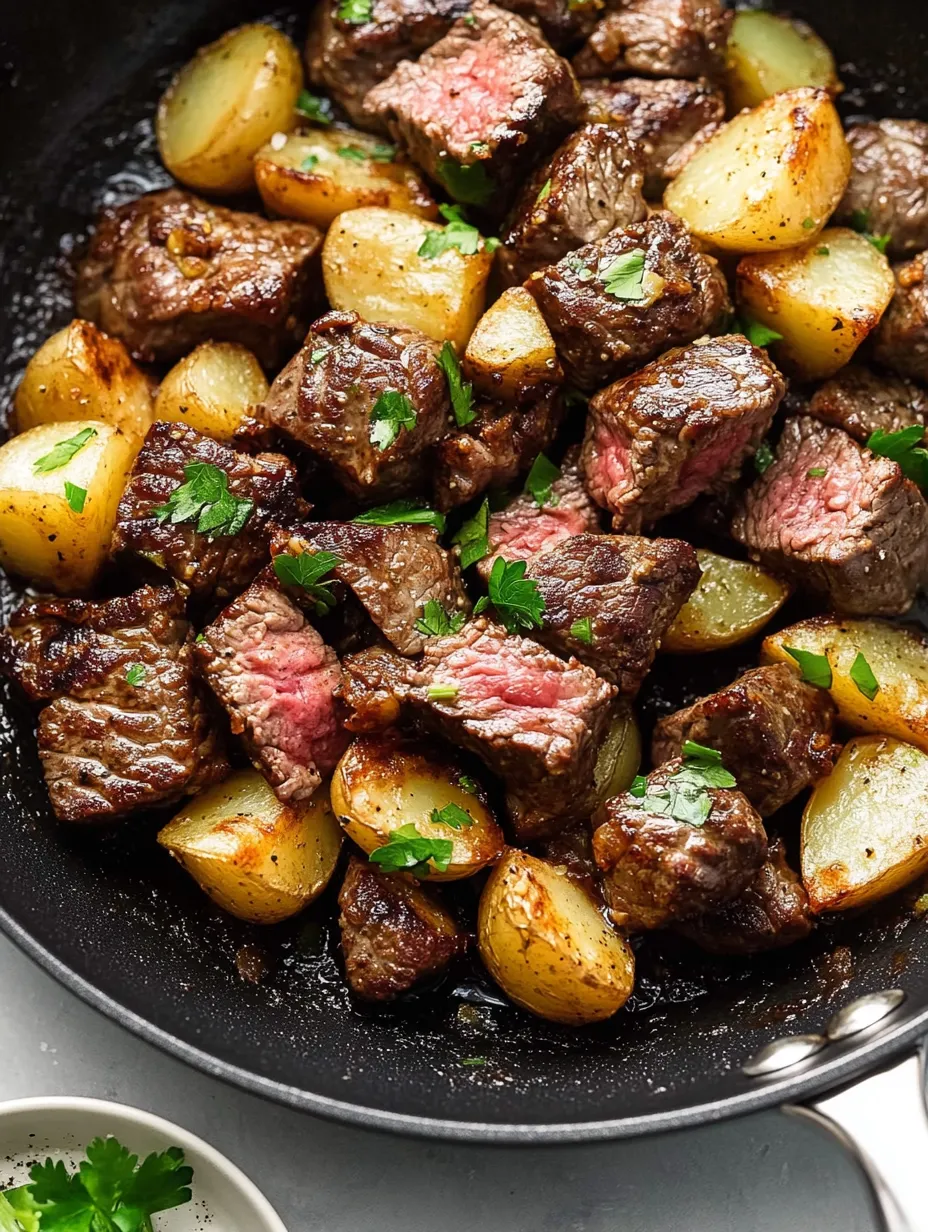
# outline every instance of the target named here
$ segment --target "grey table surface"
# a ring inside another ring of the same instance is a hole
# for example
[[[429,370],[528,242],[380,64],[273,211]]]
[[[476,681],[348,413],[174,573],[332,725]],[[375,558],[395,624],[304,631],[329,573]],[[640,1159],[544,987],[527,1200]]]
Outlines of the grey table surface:
[[[526,1149],[461,1146],[388,1137],[328,1123],[275,1106],[191,1070],[92,1011],[0,937],[0,1100],[41,1095],[87,1095],[128,1103],[165,1116],[209,1140],[248,1172],[274,1202],[291,1232],[565,1232],[838,1232],[874,1232],[865,1186],[855,1164],[829,1136],[813,1126],[773,1112],[658,1138],[581,1147]]]

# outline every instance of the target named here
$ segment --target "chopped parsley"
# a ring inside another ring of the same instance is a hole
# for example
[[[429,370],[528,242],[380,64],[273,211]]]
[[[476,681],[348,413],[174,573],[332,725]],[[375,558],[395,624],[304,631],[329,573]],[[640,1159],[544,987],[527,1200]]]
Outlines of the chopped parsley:
[[[275,575],[283,584],[301,588],[313,599],[317,615],[325,615],[335,607],[336,599],[330,588],[333,579],[323,582],[324,576],[341,563],[341,558],[334,553],[322,551],[316,552],[305,551],[299,554],[283,553],[275,556],[273,563]]]
[[[460,1063],[462,1066],[475,1067],[485,1066],[488,1063],[486,1058],[475,1056],[461,1059]]]
[[[443,229],[428,229],[416,255],[431,259],[437,257],[451,248],[455,248],[463,255],[475,255],[479,250],[481,238],[479,229],[466,221],[462,206],[441,204],[439,211],[448,224]],[[490,237],[483,242],[487,251],[494,251],[500,241]]]
[[[852,228],[867,239],[880,253],[885,254],[891,239],[890,235],[874,235],[870,229],[871,223],[869,210],[859,209],[852,212],[850,223]]]
[[[589,646],[592,646],[594,638],[591,617],[587,616],[579,619],[570,626],[569,633],[572,638]]]
[[[545,453],[539,453],[536,457],[525,481],[524,490],[531,495],[539,509],[547,505],[555,508],[559,501],[556,496],[552,499],[552,486],[560,476],[560,469],[546,457]]]
[[[407,395],[389,389],[381,394],[375,403],[370,415],[370,441],[379,452],[383,452],[395,442],[402,428],[409,430],[415,427],[417,419],[416,411]]]
[[[437,824],[444,824],[455,830],[471,827],[474,823],[474,819],[470,814],[455,803],[450,802],[441,809],[433,809],[430,815],[430,822]]]
[[[647,794],[648,781],[646,776],[638,774],[634,778],[628,793],[637,798],[642,798]]]
[[[774,453],[769,443],[766,439],[761,441],[754,455],[754,465],[758,474],[763,474],[774,462]]]
[[[803,220],[802,225],[803,229],[810,230],[814,229],[816,225],[815,220],[811,217],[807,217]]]
[[[366,161],[369,156],[364,150],[357,146],[340,147],[337,151],[338,156],[351,161],[362,162]]]
[[[536,206],[542,203],[549,197],[552,187],[552,181],[549,177],[543,185],[538,194],[535,201]]]
[[[465,24],[472,27],[476,25],[476,19],[473,14],[468,13],[462,19]]]
[[[453,850],[453,841],[449,839],[435,839],[422,837],[412,823],[398,827],[391,833],[388,841],[369,855],[369,861],[376,864],[385,872],[406,871],[419,878],[426,877],[433,871],[445,872],[449,865]]]
[[[416,630],[427,636],[446,636],[460,631],[465,621],[465,614],[461,612],[447,613],[437,600],[431,599],[425,603],[423,610],[423,616],[416,620],[415,625]]]
[[[850,677],[860,693],[872,702],[880,688],[879,684],[868,662],[862,653],[858,652],[850,670]]]
[[[64,488],[65,496],[68,504],[72,511],[79,514],[83,511],[87,494],[87,490],[69,481],[65,481]]]
[[[314,365],[318,364],[328,353],[328,349],[324,348],[320,348],[312,351],[310,356],[311,362]]]
[[[228,476],[224,470],[210,463],[192,463],[184,467],[185,482],[177,487],[164,505],[154,508],[152,512],[159,522],[174,525],[192,521],[198,533],[205,534],[210,541],[218,537],[233,537],[243,529],[254,508],[253,500],[236,496],[229,489]]]
[[[333,105],[329,99],[311,94],[308,90],[303,89],[298,96],[295,106],[296,113],[304,118],[321,125],[326,126],[331,125],[333,118]]]
[[[455,420],[459,427],[467,426],[475,419],[476,413],[473,408],[472,384],[463,381],[460,364],[453,344],[446,340],[443,344],[437,360],[446,377]]]
[[[398,499],[388,504],[367,510],[351,520],[356,523],[370,525],[418,524],[432,526],[440,533],[444,531],[446,523],[445,515],[408,499]]]
[[[465,774],[461,774],[458,779],[458,785],[464,790],[470,794],[477,795],[479,790],[476,782],[469,776]]]
[[[600,271],[600,277],[604,280],[606,293],[619,299],[631,302],[639,302],[645,298],[643,287],[643,279],[645,271],[645,250],[637,248],[619,256],[604,270]]]
[[[808,469],[807,473],[807,477],[814,478],[821,478],[827,476],[827,468],[823,467],[816,467]]]
[[[143,664],[135,663],[128,667],[125,677],[127,683],[131,686],[135,687],[144,682],[146,675],[146,670]]]
[[[803,680],[818,687],[827,688],[831,686],[833,677],[831,666],[826,655],[816,653],[784,645],[784,650],[799,666]]]
[[[390,163],[395,160],[397,153],[397,147],[393,144],[382,142],[377,142],[369,152],[368,157],[375,162]]]
[[[489,502],[485,499],[473,517],[465,521],[453,537],[452,542],[460,546],[460,568],[465,569],[484,558],[489,552],[488,534]]]
[[[452,684],[443,684],[439,683],[428,686],[427,691],[427,698],[431,701],[453,701],[457,699],[460,691],[459,686]]]
[[[72,437],[59,441],[50,452],[37,459],[33,465],[33,470],[35,474],[47,473],[59,469],[67,464],[97,433],[97,429],[88,427],[81,430]]]
[[[723,766],[721,754],[717,750],[689,741],[684,741],[682,748],[682,766],[665,780],[663,784],[652,786],[644,776],[636,776],[629,793],[638,806],[653,812],[670,816],[679,821],[698,827],[703,825],[711,813],[712,800],[709,794],[709,788],[730,788],[736,786],[736,778]]]
[[[313,154],[309,154],[300,162],[300,170],[307,172],[313,171],[317,165],[319,160],[317,155]]]
[[[915,424],[895,432],[887,432],[878,429],[872,433],[867,442],[867,447],[873,453],[897,462],[904,475],[915,483],[924,491],[928,492],[928,451],[922,445],[925,430],[921,425]]]
[[[767,347],[773,343],[782,340],[783,335],[763,324],[747,316],[743,316],[740,320],[735,320],[732,327],[733,331],[742,333],[752,345],[761,348]]]
[[[502,557],[497,557],[491,571],[488,584],[489,597],[485,596],[479,600],[474,610],[477,615],[491,603],[505,628],[511,633],[542,626],[545,603],[535,579],[525,578],[527,562],[523,560],[507,561]]]
[[[494,186],[483,163],[461,164],[450,158],[443,158],[437,164],[436,175],[455,199],[466,204],[481,206],[487,205],[494,193]]]
[[[368,23],[372,20],[373,6],[373,0],[340,0],[337,9],[337,18],[347,23],[359,25]]]
[[[828,246],[823,245],[818,247],[815,251],[816,255],[823,256],[830,256],[830,250]]]

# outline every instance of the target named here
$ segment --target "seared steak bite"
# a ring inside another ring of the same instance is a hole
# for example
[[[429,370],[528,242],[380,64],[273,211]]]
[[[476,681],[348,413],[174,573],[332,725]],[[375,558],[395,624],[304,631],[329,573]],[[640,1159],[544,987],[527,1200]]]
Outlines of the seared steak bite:
[[[611,11],[599,23],[572,63],[580,78],[634,72],[659,77],[690,78],[720,75],[725,66],[725,52],[733,14],[717,0],[617,0]]]
[[[835,707],[826,691],[803,682],[789,666],[781,664],[751,669],[725,688],[657,722],[652,742],[652,760],[657,765],[680,756],[684,742],[691,741],[717,750],[743,792],[763,818],[771,815],[805,789],[829,773],[841,747],[832,740]]]
[[[301,801],[310,797],[347,747],[348,737],[342,728],[335,693],[342,677],[336,655],[267,573],[262,575],[205,629],[194,649],[201,672],[230,715],[232,731],[241,736],[256,767],[263,771],[281,801]]]
[[[766,859],[767,841],[762,820],[740,790],[707,787],[709,813],[700,823],[676,818],[671,811],[657,811],[650,801],[673,808],[672,778],[684,768],[684,761],[674,760],[648,774],[646,794],[641,798],[628,793],[607,801],[594,814],[593,850],[597,865],[604,874],[603,891],[615,923],[631,932],[658,928],[714,910],[741,893],[751,883]]]
[[[285,436],[305,446],[352,496],[369,502],[422,489],[432,469],[430,450],[449,430],[450,406],[446,379],[436,360],[440,345],[414,329],[367,323],[351,312],[330,312],[314,323],[301,350],[277,377],[259,414]]]
[[[583,0],[565,3],[561,0],[504,0],[499,7],[511,10],[535,26],[539,27],[546,40],[558,51],[564,51],[576,45],[588,36],[596,26],[600,13],[596,0]]]
[[[370,116],[384,122],[420,166],[458,200],[500,211],[511,188],[580,120],[579,88],[568,63],[557,55],[533,27],[519,17],[482,0],[476,0],[467,19],[457,21],[449,33],[414,62],[402,61],[390,76],[368,93],[364,108]]]
[[[862,227],[873,234],[889,236],[888,254],[897,258],[911,256],[928,248],[928,124],[919,120],[885,118],[877,121],[852,125],[846,133],[852,156],[850,180],[835,215],[835,221]]]
[[[352,991],[363,999],[382,1002],[392,1000],[418,983],[438,976],[455,957],[466,949],[466,936],[460,932],[453,918],[430,890],[415,884],[402,875],[384,873],[362,858],[351,856],[339,896],[341,941],[347,979]]]
[[[746,493],[732,524],[732,535],[747,548],[751,557],[791,576],[802,586],[847,614],[896,615],[908,609],[928,567],[928,506],[915,485],[904,477],[897,463],[863,449],[840,429],[829,427],[805,415],[787,420],[773,463]]]
[[[196,594],[227,598],[244,589],[268,560],[269,522],[288,524],[310,510],[299,494],[295,466],[281,454],[264,453],[253,456],[240,453],[184,425],[158,421],[149,430],[119,504],[112,545],[114,553],[139,556],[161,567]],[[211,481],[226,479],[230,516],[202,533],[196,528],[204,516],[211,522],[221,518],[223,505],[215,500],[202,504],[191,491],[191,502],[180,503],[178,494],[182,488],[190,489],[189,471],[199,498],[217,496]],[[191,468],[196,468],[204,477],[200,480]]]
[[[807,412],[821,421],[842,428],[862,444],[866,444],[874,431],[894,432],[916,424],[924,424],[928,415],[928,394],[913,383],[901,377],[873,370],[857,364],[850,364],[818,387],[807,404]]]
[[[137,360],[168,361],[180,358],[203,340],[242,342],[269,368],[300,344],[322,283],[313,259],[321,245],[321,233],[311,225],[288,220],[274,221],[212,205],[179,188],[152,193],[101,214],[88,254],[78,272],[76,295],[79,316],[99,324],[105,332],[122,340]]]
[[[668,212],[657,212],[644,221],[614,230],[604,239],[574,250],[557,263],[529,277],[525,285],[536,300],[552,334],[569,381],[584,390],[595,390],[644,364],[669,347],[686,343],[711,330],[731,308],[726,282],[714,259],[704,254],[680,220]]]
[[[905,376],[928,384],[928,250],[909,261],[893,267],[896,283],[896,291],[874,334],[873,356],[878,362]]]
[[[648,212],[642,193],[643,178],[636,153],[623,129],[587,123],[564,141],[550,161],[541,165],[528,182],[502,232],[501,265],[508,282],[523,282],[532,272],[554,263],[579,246],[603,239],[612,230],[644,219]]]
[[[785,382],[764,351],[752,346],[740,334],[702,341],[668,352],[634,374],[609,386],[591,400],[581,461],[590,495],[613,514],[614,528],[634,533],[670,512],[690,504],[701,492],[722,490],[738,476],[743,460],[754,452],[768,428],[785,390]]]
[[[525,841],[550,835],[586,814],[597,750],[607,727],[616,690],[574,659],[567,663],[535,643],[479,618],[469,621],[458,634],[428,640],[421,663],[416,665],[381,650],[368,651],[345,659],[344,698],[356,713],[348,724],[354,730],[374,730],[394,723],[403,714],[480,758],[504,780],[508,810],[518,840]]]
[[[691,919],[679,925],[677,931],[710,953],[722,955],[746,955],[777,949],[804,939],[812,931],[812,918],[807,894],[798,876],[788,864],[783,843],[778,839],[769,843],[767,860],[747,888],[717,911]]]
[[[192,663],[192,635],[184,614],[184,594],[172,586],[145,586],[127,596],[96,602],[73,599],[41,598],[30,600],[11,618],[9,628],[0,637],[2,667],[34,701],[49,702],[40,714],[38,728],[39,752],[54,813],[65,822],[104,822],[156,804],[171,802],[221,779],[228,770],[215,724],[199,692]]]
[[[626,695],[636,694],[653,662],[663,634],[698,583],[700,572],[694,548],[680,540],[580,534],[531,559],[527,573],[536,580],[545,603],[544,624],[536,636],[559,654],[576,656]]]
[[[365,96],[372,87],[389,76],[400,61],[413,59],[446,34],[455,20],[467,11],[470,0],[373,0],[370,19],[359,24],[338,17],[341,0],[323,0],[314,7],[305,50],[305,57],[310,81],[330,95],[341,105],[355,124],[362,128],[371,128],[372,118],[363,108]]]
[[[627,78],[619,81],[585,80],[580,84],[588,122],[601,122],[623,125],[627,135],[638,151],[645,177],[644,190],[649,199],[659,197],[668,178],[668,163],[704,126],[717,124],[725,115],[724,93],[706,80]]]
[[[298,533],[280,532],[272,546],[272,552],[313,550],[335,553],[340,560],[332,569],[332,576],[349,586],[382,633],[403,655],[416,655],[422,652],[426,636],[415,627],[430,600],[438,603],[448,617],[457,616],[462,621],[471,608],[456,565],[449,553],[438,543],[436,530],[426,525],[368,525],[356,523],[321,522],[304,524]]]

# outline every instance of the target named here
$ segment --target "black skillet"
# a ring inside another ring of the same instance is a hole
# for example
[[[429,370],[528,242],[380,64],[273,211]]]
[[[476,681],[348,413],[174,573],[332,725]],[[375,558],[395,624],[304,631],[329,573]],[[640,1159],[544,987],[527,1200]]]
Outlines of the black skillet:
[[[562,1030],[511,1010],[478,974],[464,972],[433,993],[383,1016],[365,1015],[349,1004],[326,921],[331,901],[313,918],[265,934],[222,917],[152,841],[153,823],[132,821],[104,840],[60,829],[50,819],[33,744],[30,715],[8,695],[0,713],[0,924],[19,945],[81,997],[147,1039],[215,1075],[294,1106],[365,1126],[461,1139],[518,1142],[589,1140],[681,1127],[787,1102],[806,1101],[911,1052],[928,1028],[928,934],[904,900],[825,927],[807,944],[782,955],[746,963],[714,964],[667,945],[642,949],[638,987],[628,1010],[595,1031]],[[200,45],[241,20],[265,15],[245,0],[173,0],[167,3],[96,0],[92,8],[59,0],[5,3],[0,21],[3,73],[0,95],[2,303],[0,347],[3,401],[34,346],[70,318],[69,259],[98,207],[168,182],[154,155],[150,117],[169,73]],[[844,112],[928,116],[928,11],[916,0],[819,0],[803,8],[844,64]],[[776,1037],[821,1031],[831,1013],[863,994],[894,987],[905,990],[905,1001],[872,1030],[826,1046],[805,1063],[758,1079],[743,1072],[741,1064]],[[648,704],[650,714],[731,678],[753,651],[700,665],[681,688],[681,662],[660,670]],[[304,19],[282,10],[272,16],[301,38]]]

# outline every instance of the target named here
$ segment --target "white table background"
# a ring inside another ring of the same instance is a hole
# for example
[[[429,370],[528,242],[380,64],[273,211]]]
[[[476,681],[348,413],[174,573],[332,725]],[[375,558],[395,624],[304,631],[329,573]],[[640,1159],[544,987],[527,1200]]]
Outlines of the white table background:
[[[591,1146],[541,1149],[483,1148],[395,1138],[335,1125],[275,1106],[191,1070],[89,1009],[0,937],[0,1100],[39,1095],[85,1095],[125,1102],[165,1116],[209,1140],[248,1172],[274,1202],[291,1232],[668,1232],[874,1232],[868,1201],[857,1167],[823,1131],[774,1112],[658,1138]]]

